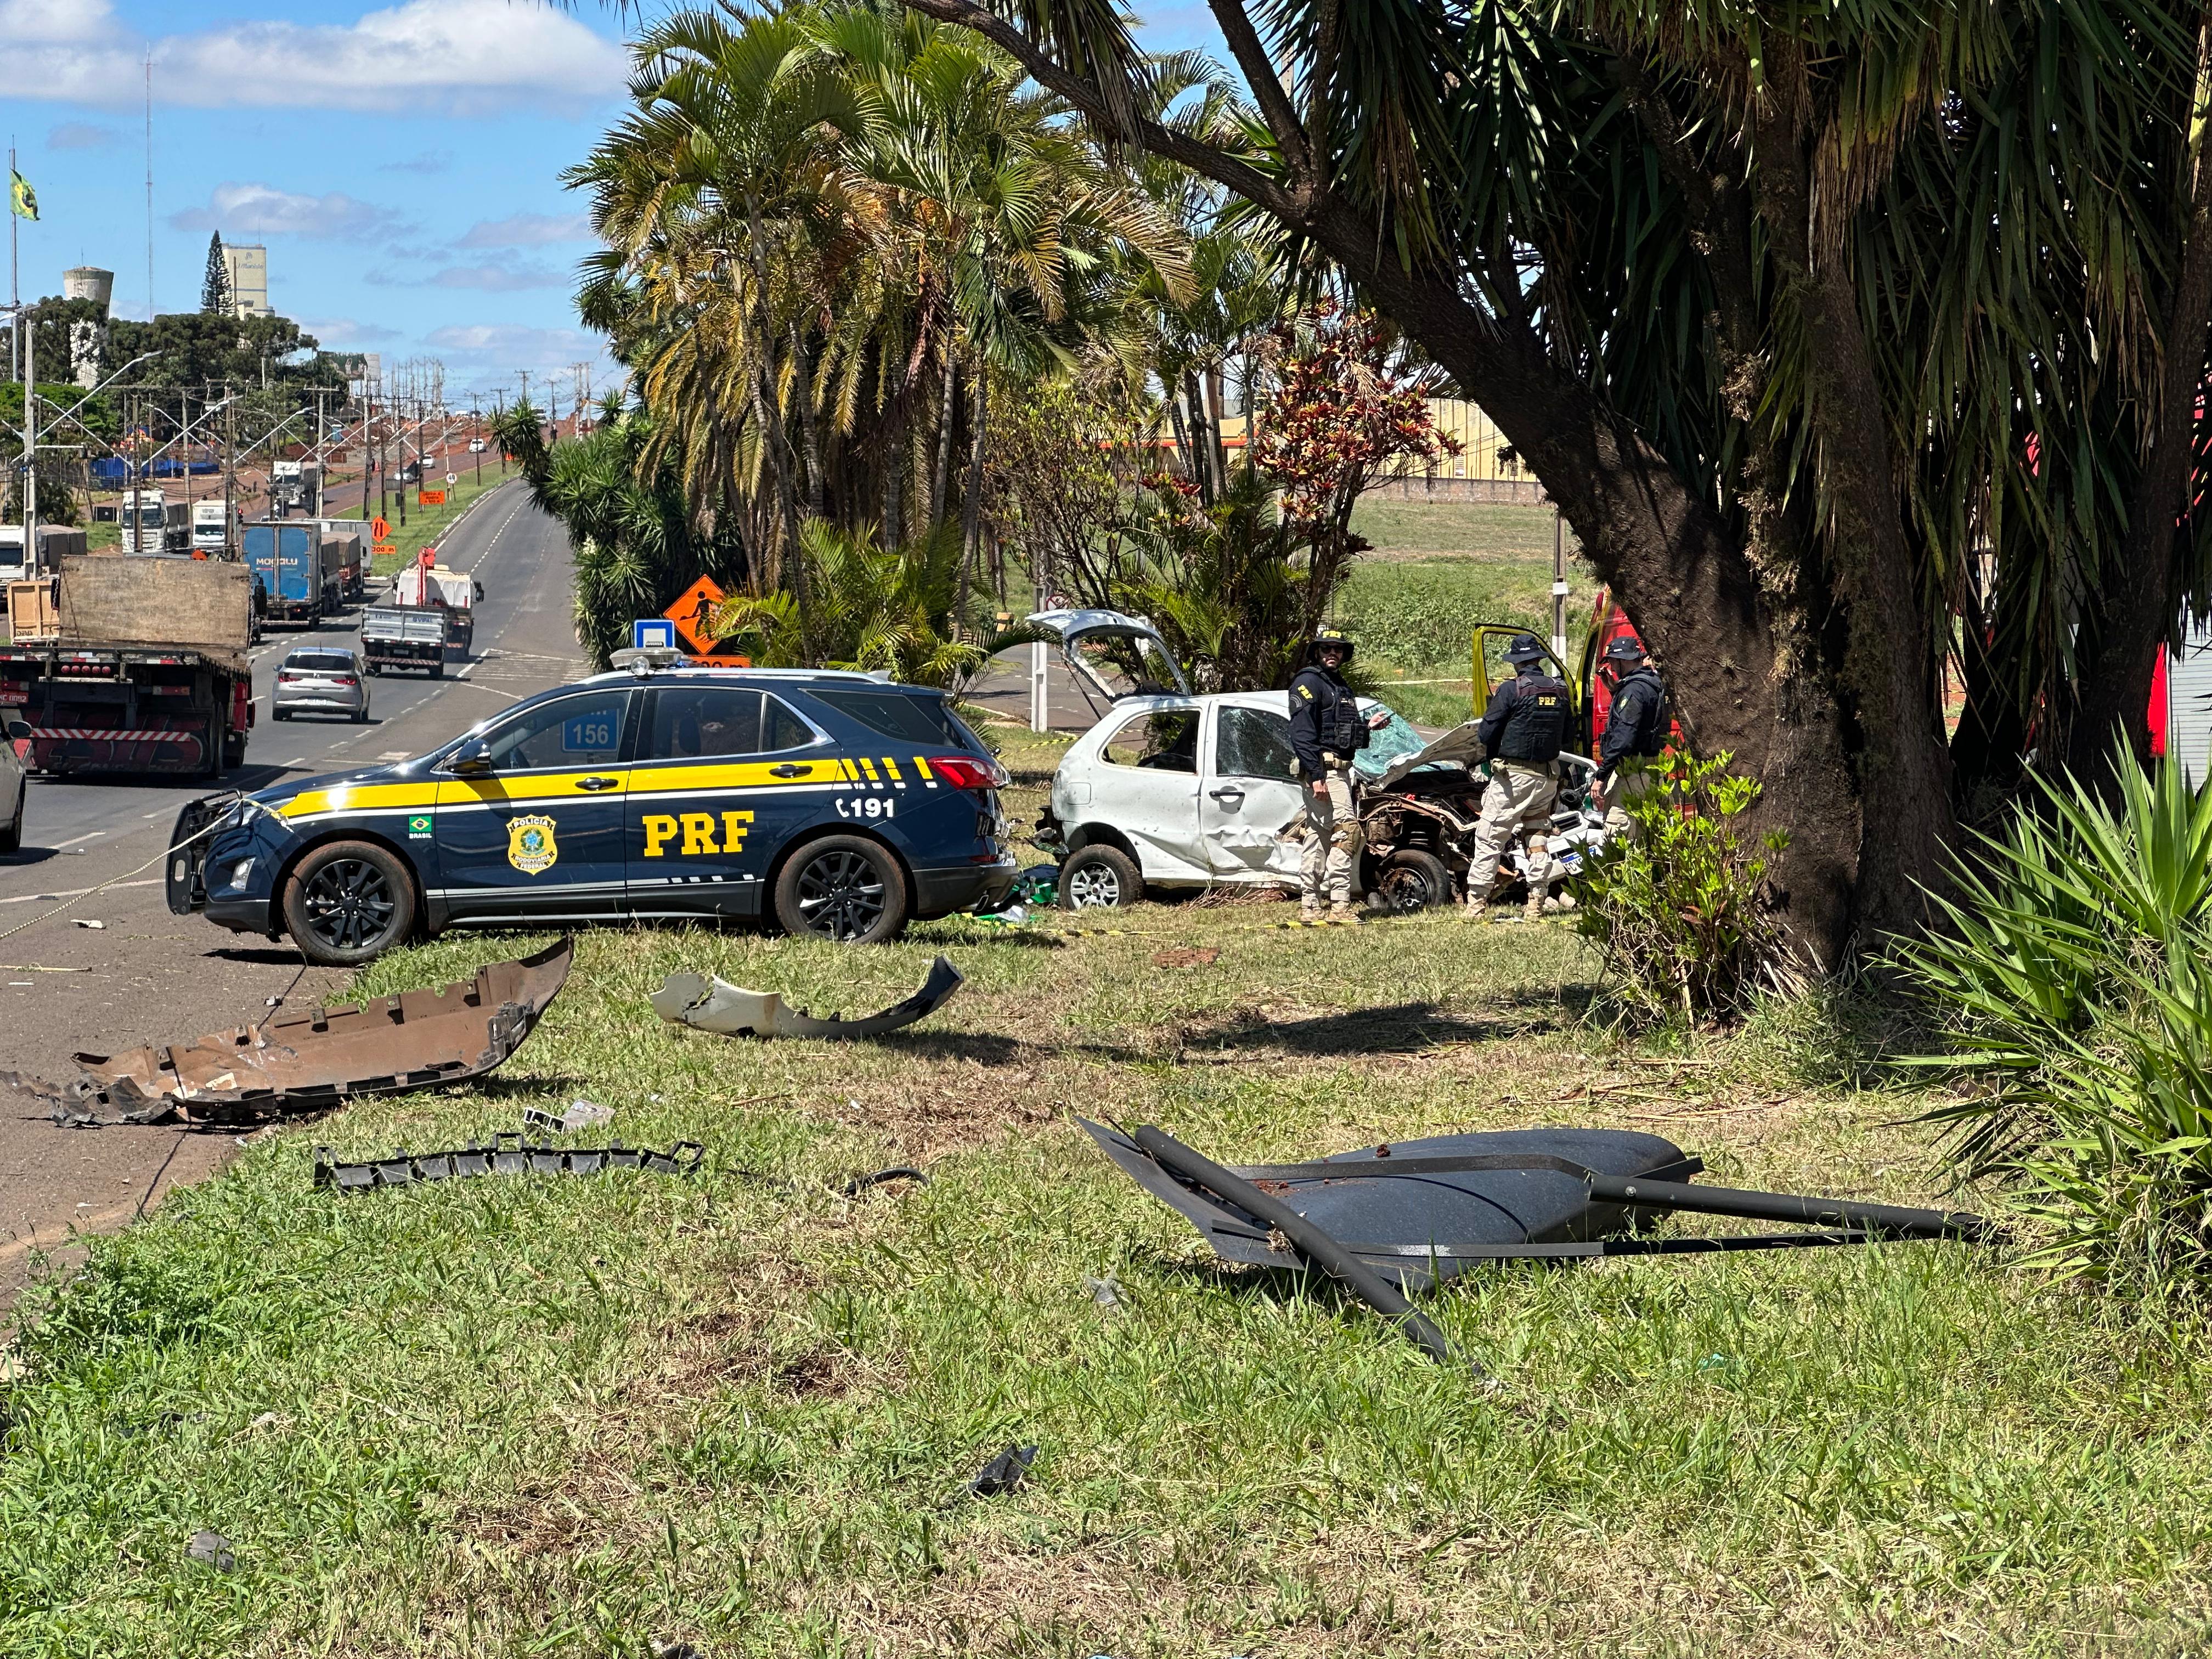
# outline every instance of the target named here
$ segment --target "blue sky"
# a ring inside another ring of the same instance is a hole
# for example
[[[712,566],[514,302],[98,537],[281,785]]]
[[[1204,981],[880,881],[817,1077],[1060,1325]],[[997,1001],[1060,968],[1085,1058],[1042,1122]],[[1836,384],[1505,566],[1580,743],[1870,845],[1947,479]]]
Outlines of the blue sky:
[[[58,292],[61,270],[81,262],[114,270],[117,315],[148,314],[145,57],[153,54],[153,300],[162,313],[196,307],[210,232],[268,246],[271,303],[331,348],[441,359],[453,392],[512,393],[523,370],[532,379],[587,361],[603,388],[610,368],[596,337],[578,327],[570,301],[575,263],[592,246],[580,202],[558,178],[620,113],[626,59],[615,9],[580,0],[568,9],[526,0],[305,0],[157,5],[144,0],[0,0],[0,75],[19,168],[38,190],[42,222],[20,226],[24,297]],[[1214,34],[1202,5],[1160,7],[1144,39],[1158,49],[1211,43]]]

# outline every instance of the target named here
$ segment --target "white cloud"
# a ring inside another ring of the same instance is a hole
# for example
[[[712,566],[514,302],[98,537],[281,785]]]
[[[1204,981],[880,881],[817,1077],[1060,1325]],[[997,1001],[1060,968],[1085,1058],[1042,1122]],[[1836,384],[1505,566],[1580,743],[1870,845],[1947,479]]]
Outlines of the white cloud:
[[[170,226],[182,231],[219,231],[228,238],[257,234],[295,235],[315,239],[344,239],[389,234],[400,224],[393,211],[336,191],[319,196],[285,191],[264,184],[226,182],[215,187],[207,207],[192,209],[169,216]]]
[[[410,158],[380,163],[379,171],[400,172],[431,176],[447,171],[453,160],[453,152],[447,150],[425,150]]]
[[[46,146],[51,150],[94,149],[107,148],[123,142],[121,134],[112,129],[86,123],[69,122],[57,125],[49,132]]]
[[[8,64],[7,85],[17,96],[127,106],[143,96],[143,58],[149,47],[155,55],[154,92],[163,103],[211,107],[252,106],[482,114],[517,106],[574,110],[622,95],[628,65],[623,50],[556,6],[522,0],[410,0],[337,26],[256,21],[146,40],[116,18],[112,0],[0,0],[0,60]]]
[[[301,327],[328,349],[342,350],[389,342],[401,337],[398,331],[376,324],[363,322],[349,317],[305,318],[299,319]]]
[[[551,215],[521,213],[497,221],[477,222],[456,244],[464,249],[543,246],[560,243],[583,242],[595,240],[588,218],[584,214]]]
[[[612,370],[604,337],[579,329],[533,327],[521,325],[471,325],[441,327],[426,335],[422,343],[458,371],[477,375],[510,374],[526,369],[535,377],[548,372],[565,372],[575,362],[591,362],[597,374]]]
[[[429,286],[491,292],[509,292],[563,287],[568,279],[563,273],[549,268],[536,266],[509,267],[489,264],[445,268],[427,280]]]

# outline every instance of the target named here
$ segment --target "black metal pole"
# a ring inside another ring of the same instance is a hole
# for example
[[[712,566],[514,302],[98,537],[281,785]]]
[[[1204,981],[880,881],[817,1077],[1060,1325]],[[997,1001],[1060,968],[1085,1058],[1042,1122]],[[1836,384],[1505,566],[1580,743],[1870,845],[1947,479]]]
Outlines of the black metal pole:
[[[1398,1289],[1347,1251],[1326,1231],[1289,1206],[1149,1124],[1134,1128],[1132,1138],[1155,1161],[1237,1206],[1286,1237],[1309,1260],[1340,1280],[1440,1364],[1451,1364],[1454,1358],[1443,1332],[1410,1304]],[[1479,1376],[1489,1375],[1480,1364],[1470,1359],[1465,1363]]]
[[[1972,1214],[1799,1195],[1714,1188],[1634,1177],[1610,1176],[1590,1172],[1585,1177],[1593,1198],[1606,1201],[1753,1219],[1846,1228],[1896,1237],[1956,1238],[1972,1242],[1994,1238],[1999,1231],[1986,1218]]]

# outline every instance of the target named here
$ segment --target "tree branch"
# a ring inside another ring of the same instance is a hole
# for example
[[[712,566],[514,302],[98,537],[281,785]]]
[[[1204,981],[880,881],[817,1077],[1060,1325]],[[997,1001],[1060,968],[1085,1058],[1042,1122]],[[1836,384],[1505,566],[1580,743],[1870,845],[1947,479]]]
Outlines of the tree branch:
[[[1304,129],[1241,0],[1209,0],[1209,6],[1278,145],[1301,174],[1311,173],[1312,152],[1306,143]]]

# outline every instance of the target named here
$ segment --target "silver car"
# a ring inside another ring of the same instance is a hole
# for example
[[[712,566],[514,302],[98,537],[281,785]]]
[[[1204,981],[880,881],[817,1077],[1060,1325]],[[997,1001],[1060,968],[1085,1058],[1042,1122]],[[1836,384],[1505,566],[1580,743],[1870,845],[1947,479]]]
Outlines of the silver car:
[[[275,720],[288,720],[295,713],[346,715],[357,723],[368,720],[371,698],[362,660],[357,653],[338,647],[299,647],[289,653],[279,668],[271,700],[271,712]]]
[[[27,799],[26,773],[16,750],[15,743],[30,738],[31,727],[9,708],[0,708],[0,854],[14,854],[21,848]]]

